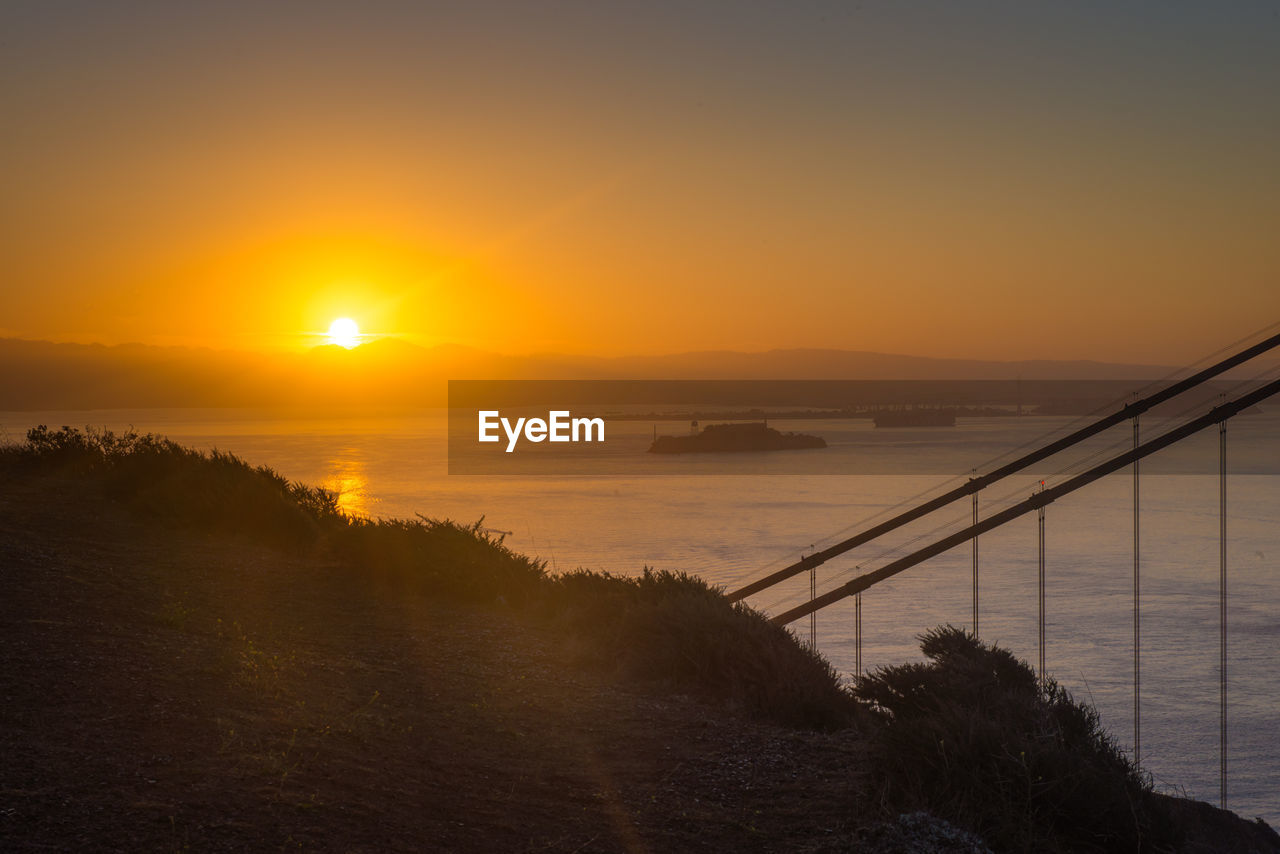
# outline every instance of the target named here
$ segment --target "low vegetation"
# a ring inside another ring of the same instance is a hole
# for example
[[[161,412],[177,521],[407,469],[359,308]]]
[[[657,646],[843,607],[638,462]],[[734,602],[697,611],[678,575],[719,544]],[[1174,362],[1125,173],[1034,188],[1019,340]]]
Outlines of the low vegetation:
[[[858,708],[828,663],[754,610],[730,603],[699,579],[681,574],[647,572],[636,579],[582,571],[551,577],[542,562],[514,552],[477,522],[471,525],[420,517],[413,520],[352,518],[338,511],[335,495],[292,481],[266,466],[254,467],[229,453],[197,451],[154,435],[40,426],[27,432],[26,443],[0,448],[0,464],[13,469],[52,471],[99,483],[107,496],[168,523],[236,533],[281,545],[327,549],[376,580],[462,601],[506,603],[565,631],[586,657],[616,668],[620,677],[663,683],[669,690],[725,701],[759,717],[794,726],[830,729],[848,724]]]
[[[125,502],[138,512],[173,523],[215,530],[233,530],[276,544],[298,545],[312,541],[325,529],[346,524],[333,496],[320,488],[292,482],[266,466],[253,467],[228,452],[200,452],[154,434],[61,428],[55,431],[41,425],[28,431],[25,443],[0,447],[0,462],[11,470],[42,470],[81,478],[87,484],[96,482],[108,498]]]
[[[997,850],[1145,850],[1172,840],[1159,838],[1166,829],[1153,821],[1156,808],[1149,781],[1103,729],[1094,708],[1076,701],[1051,679],[1040,680],[1031,668],[1006,650],[987,645],[962,630],[948,626],[921,634],[921,649],[929,661],[877,669],[857,682],[853,693],[872,708],[882,723],[874,736],[883,760],[875,765],[883,796],[899,810],[928,808],[944,818],[975,831]]]
[[[675,692],[700,694],[727,701],[751,714],[791,726],[830,730],[848,725],[861,709],[841,685],[837,672],[816,651],[797,642],[789,632],[743,604],[731,602],[696,576],[646,569],[640,577],[631,578],[581,570],[548,579],[544,585],[540,608],[585,645],[583,655],[614,666],[625,677],[660,683]]]

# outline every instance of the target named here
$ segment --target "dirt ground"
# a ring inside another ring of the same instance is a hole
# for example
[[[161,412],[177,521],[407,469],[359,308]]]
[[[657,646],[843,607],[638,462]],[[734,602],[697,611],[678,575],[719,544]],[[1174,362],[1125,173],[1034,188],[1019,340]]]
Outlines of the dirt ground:
[[[366,577],[311,554],[291,554],[233,538],[176,531],[145,523],[98,497],[74,494],[74,484],[44,480],[0,486],[0,849],[20,850],[648,851],[815,851],[847,848],[852,829],[873,811],[860,801],[864,748],[856,734],[820,735],[761,725],[690,698],[655,695],[580,666],[556,637],[501,607],[460,607],[370,583]]]

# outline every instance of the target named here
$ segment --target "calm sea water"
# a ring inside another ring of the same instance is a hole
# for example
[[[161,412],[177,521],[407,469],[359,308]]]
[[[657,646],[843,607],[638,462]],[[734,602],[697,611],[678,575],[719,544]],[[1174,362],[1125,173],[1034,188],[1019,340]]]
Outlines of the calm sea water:
[[[962,421],[955,429],[877,431],[861,421],[798,422],[786,427],[826,436],[836,470],[901,471],[909,474],[823,475],[824,459],[815,455],[811,474],[773,474],[781,465],[764,454],[743,456],[740,475],[700,474],[697,458],[669,458],[648,476],[450,477],[446,472],[446,428],[442,411],[397,418],[300,418],[237,410],[103,410],[90,412],[0,413],[0,439],[18,439],[31,424],[91,426],[159,432],[194,446],[224,450],[338,492],[344,509],[370,515],[448,517],[505,532],[512,547],[544,558],[552,569],[592,568],[634,574],[646,566],[687,571],[731,588],[854,532],[907,501],[937,493],[1004,452],[1067,429],[1076,422],[1051,417]],[[1162,787],[1217,803],[1219,763],[1219,512],[1218,435],[1212,429],[1144,462],[1141,484],[1142,648],[1142,763]],[[1229,695],[1229,808],[1280,823],[1280,660],[1280,413],[1239,418],[1229,426]],[[1048,507],[1046,517],[1046,666],[1059,681],[1096,706],[1119,743],[1133,745],[1132,478],[1128,472],[1109,476]],[[970,549],[966,544],[871,589],[863,598],[863,667],[920,659],[915,635],[940,623],[972,626]],[[982,537],[980,634],[1034,663],[1037,658],[1038,527],[1033,513]],[[968,523],[971,505],[966,502],[847,555],[818,570],[819,592]],[[1041,471],[1012,477],[983,495],[979,512],[985,516],[1082,466],[1071,462],[1132,442],[1127,425],[1062,460],[1049,460]],[[853,605],[850,598],[821,612],[816,619],[817,644],[838,669],[851,673],[855,663]],[[756,596],[752,605],[776,613],[809,597],[807,574]],[[653,424],[621,426],[641,448]],[[1148,438],[1169,425],[1153,420],[1143,427]],[[793,626],[802,639],[810,635],[807,617]]]

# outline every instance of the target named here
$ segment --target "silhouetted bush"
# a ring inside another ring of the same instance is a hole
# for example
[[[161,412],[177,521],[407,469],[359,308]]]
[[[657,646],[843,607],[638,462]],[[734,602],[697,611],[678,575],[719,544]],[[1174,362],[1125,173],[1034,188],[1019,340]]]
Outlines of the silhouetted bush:
[[[54,431],[42,425],[28,431],[25,444],[5,447],[0,461],[11,468],[39,469],[96,479],[108,497],[123,501],[142,513],[184,525],[239,531],[270,541],[295,544],[313,540],[323,527],[343,522],[335,497],[321,489],[290,481],[266,466],[253,467],[231,454],[215,451],[204,453],[155,435],[92,430],[81,431],[67,427]]]
[[[584,640],[590,655],[615,666],[628,677],[663,683],[672,689],[725,700],[753,714],[793,726],[828,729],[848,725],[858,709],[828,662],[785,630],[741,603],[732,603],[698,577],[648,569],[636,579],[580,570],[550,579],[544,588],[543,607],[551,617]]]
[[[383,577],[391,577],[432,593],[449,595],[466,601],[489,602],[500,598],[513,605],[522,604],[535,593],[544,577],[544,563],[513,551],[504,544],[501,536],[493,537],[482,529],[482,519],[471,525],[420,517],[416,520],[350,518],[344,526],[331,531],[335,549],[344,557]]]
[[[929,808],[933,813],[977,833],[994,848],[1005,851],[1062,850],[1080,851],[1159,850],[1169,829],[1153,821],[1151,785],[1101,727],[1096,710],[1075,700],[1051,679],[1039,680],[1029,666],[1004,649],[986,645],[964,631],[948,626],[921,634],[922,650],[930,662],[879,668],[857,682],[853,694],[870,705],[884,724],[877,738],[879,758],[875,766],[882,797],[895,809]]]
[[[381,575],[394,577],[417,588],[470,601],[490,601],[500,596],[513,601],[525,600],[543,577],[542,564],[512,551],[480,529],[480,523],[469,526],[421,517],[417,520],[373,520],[346,516],[338,509],[336,497],[324,489],[290,481],[267,466],[253,467],[229,453],[196,451],[157,435],[65,428],[55,431],[41,425],[28,431],[25,443],[0,449],[0,462],[11,469],[46,470],[99,482],[106,494],[145,514],[187,526],[234,531],[276,544],[305,545],[327,541],[346,559]]]

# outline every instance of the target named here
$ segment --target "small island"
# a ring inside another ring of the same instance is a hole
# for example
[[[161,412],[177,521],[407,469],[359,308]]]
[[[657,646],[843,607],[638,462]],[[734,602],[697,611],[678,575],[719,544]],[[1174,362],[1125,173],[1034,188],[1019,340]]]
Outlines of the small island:
[[[652,453],[675,454],[711,452],[754,452],[784,450],[826,448],[827,444],[822,437],[797,433],[784,433],[769,427],[766,422],[755,422],[735,424],[715,424],[699,430],[695,420],[692,433],[685,436],[656,436],[648,451]]]

